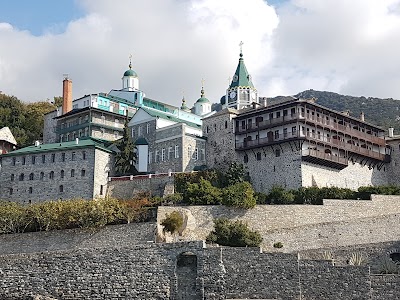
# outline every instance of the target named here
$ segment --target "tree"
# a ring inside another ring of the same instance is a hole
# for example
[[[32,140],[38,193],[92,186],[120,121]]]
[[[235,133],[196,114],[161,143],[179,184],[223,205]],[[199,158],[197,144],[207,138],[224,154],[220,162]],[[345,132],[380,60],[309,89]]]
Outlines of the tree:
[[[229,206],[235,206],[233,207],[243,208],[247,209],[252,208],[256,205],[256,198],[254,195],[254,190],[249,182],[243,181],[245,182],[238,182],[223,189],[222,194],[222,204]]]
[[[242,164],[236,162],[232,162],[229,166],[229,167],[225,175],[226,184],[227,186],[236,184],[237,183],[246,181],[250,181],[250,179]]]
[[[203,179],[205,178],[200,178],[199,183],[187,183],[186,188],[183,192],[183,196],[184,200],[190,204],[195,205],[220,204],[222,200],[221,197],[221,190],[218,188],[213,186],[210,181]]]
[[[256,231],[252,231],[249,229],[247,224],[239,220],[231,221],[225,218],[214,219],[214,230],[207,236],[206,241],[211,242],[217,243],[220,245],[238,247],[259,247],[263,240],[260,234]]]
[[[117,175],[130,175],[138,173],[135,166],[137,159],[136,148],[133,142],[129,131],[128,122],[128,118],[126,117],[125,121],[123,137],[115,142],[115,144],[119,151],[115,158],[115,171]]]
[[[183,223],[183,218],[181,214],[177,211],[174,211],[170,214],[166,214],[166,216],[164,220],[162,220],[161,224],[164,228],[163,229],[163,233],[168,232],[175,237],[181,227],[182,227]]]

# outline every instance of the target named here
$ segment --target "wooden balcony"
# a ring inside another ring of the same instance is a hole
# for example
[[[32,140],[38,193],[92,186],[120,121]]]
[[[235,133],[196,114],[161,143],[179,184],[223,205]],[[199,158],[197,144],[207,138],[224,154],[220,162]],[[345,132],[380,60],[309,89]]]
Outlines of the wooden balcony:
[[[291,133],[276,135],[271,134],[271,135],[267,137],[254,140],[249,140],[242,142],[236,142],[235,149],[239,151],[242,150],[246,150],[266,146],[268,146],[288,141],[295,140],[307,140],[312,142],[315,144],[319,144],[324,146],[328,148],[334,148],[348,152],[382,161],[386,161],[387,159],[386,155],[368,149],[363,147],[344,142],[339,140],[309,132],[305,133],[296,131]]]
[[[348,166],[348,159],[344,157],[340,157],[336,155],[332,155],[331,153],[325,153],[317,150],[313,150],[309,149],[311,150],[303,150],[302,153],[302,160],[316,164],[323,165],[332,168],[341,169],[339,170],[343,169]]]

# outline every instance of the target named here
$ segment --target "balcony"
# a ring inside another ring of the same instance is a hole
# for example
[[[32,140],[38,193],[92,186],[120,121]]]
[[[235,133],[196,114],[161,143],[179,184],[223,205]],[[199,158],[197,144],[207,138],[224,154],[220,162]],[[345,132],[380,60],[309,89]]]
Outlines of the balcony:
[[[303,150],[302,153],[302,160],[308,162],[312,163],[326,166],[332,168],[341,169],[339,170],[343,169],[348,166],[348,159],[343,157],[340,157],[336,155],[332,155],[331,153],[325,153],[317,150],[313,150],[309,149],[311,150]]]
[[[290,114],[292,115],[281,116],[283,117],[269,119],[258,122],[252,123],[247,123],[245,127],[241,126],[237,126],[235,129],[236,134],[237,133],[243,133],[260,130],[276,126],[277,125],[281,125],[295,121],[299,119],[299,115],[297,114]]]
[[[54,132],[58,134],[62,134],[68,132],[75,131],[84,128],[89,125],[89,121],[88,120],[82,121],[80,124],[78,120],[76,120],[76,121],[70,124],[70,126],[63,125],[59,125],[55,127]]]
[[[254,148],[272,145],[291,140],[300,139],[311,141],[315,143],[315,144],[319,144],[333,148],[341,149],[342,150],[378,160],[383,161],[387,160],[387,157],[383,154],[367,149],[366,147],[358,146],[336,139],[328,137],[314,133],[306,132],[307,133],[295,131],[290,133],[284,134],[276,135],[272,133],[267,137],[254,140],[249,140],[242,142],[236,142],[236,150],[246,150]]]

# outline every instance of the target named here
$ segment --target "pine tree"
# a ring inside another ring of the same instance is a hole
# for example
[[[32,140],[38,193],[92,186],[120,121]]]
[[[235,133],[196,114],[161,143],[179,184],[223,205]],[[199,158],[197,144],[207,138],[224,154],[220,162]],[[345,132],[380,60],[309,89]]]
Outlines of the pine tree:
[[[119,151],[115,158],[115,171],[117,175],[133,175],[137,173],[136,167],[135,167],[137,159],[136,148],[132,140],[129,129],[128,124],[128,117],[126,116],[124,127],[123,137],[115,142],[116,146]]]

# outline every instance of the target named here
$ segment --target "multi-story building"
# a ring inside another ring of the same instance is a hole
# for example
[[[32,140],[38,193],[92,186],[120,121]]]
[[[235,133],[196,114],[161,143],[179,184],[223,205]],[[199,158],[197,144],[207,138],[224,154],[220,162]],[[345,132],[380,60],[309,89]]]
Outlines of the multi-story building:
[[[70,199],[76,198],[85,199],[91,199],[105,196],[108,182],[108,177],[113,170],[113,152],[104,141],[92,138],[78,139],[68,142],[49,144],[37,144],[2,155],[0,178],[0,198],[25,203],[32,203],[47,200]]]

